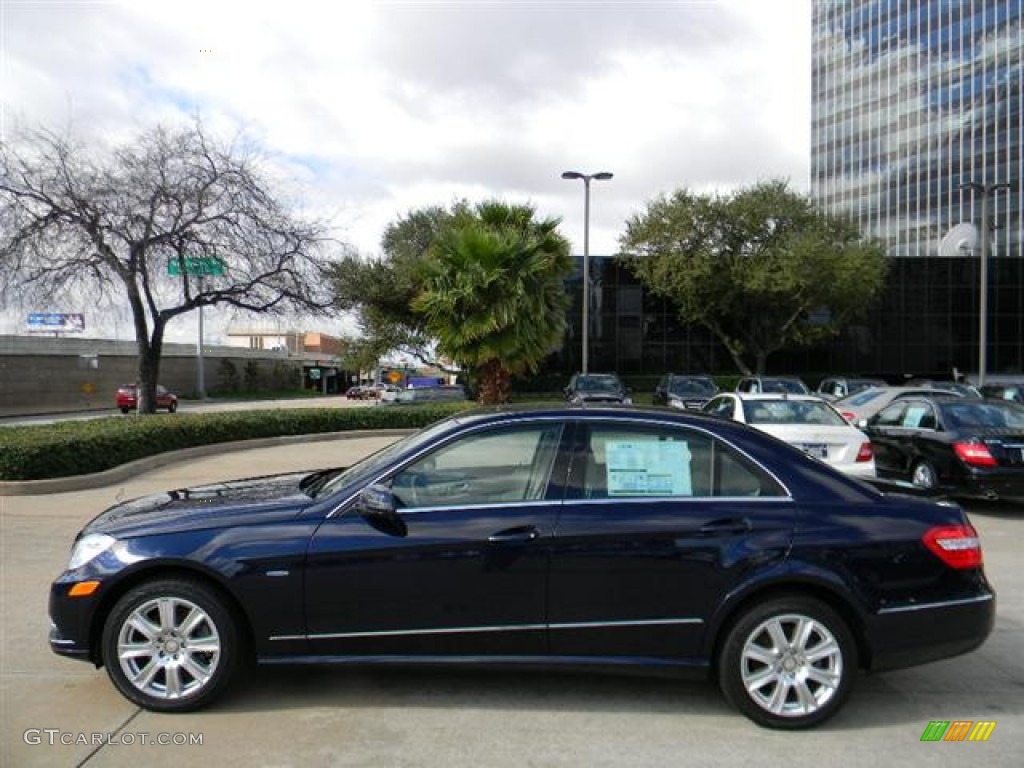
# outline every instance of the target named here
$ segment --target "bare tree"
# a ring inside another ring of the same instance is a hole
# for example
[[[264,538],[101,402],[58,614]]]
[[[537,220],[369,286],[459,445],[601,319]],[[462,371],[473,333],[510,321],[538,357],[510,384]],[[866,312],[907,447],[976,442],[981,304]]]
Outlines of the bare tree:
[[[166,326],[174,318],[204,306],[225,305],[257,313],[326,311],[332,301],[324,275],[328,242],[323,225],[300,218],[273,194],[259,155],[239,144],[224,144],[209,137],[199,122],[177,130],[157,127],[140,135],[133,142],[96,155],[71,139],[43,129],[23,133],[16,144],[0,143],[0,293],[32,298],[105,294],[124,297],[131,308],[137,345],[141,412],[152,412]]]

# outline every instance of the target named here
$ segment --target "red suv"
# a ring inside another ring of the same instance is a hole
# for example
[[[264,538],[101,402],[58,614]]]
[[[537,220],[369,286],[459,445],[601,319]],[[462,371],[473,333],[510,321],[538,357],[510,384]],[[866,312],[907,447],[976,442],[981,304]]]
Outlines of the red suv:
[[[138,400],[138,386],[133,384],[119,386],[116,396],[116,406],[125,414],[137,408]],[[173,414],[178,408],[178,397],[158,384],[156,391],[156,409],[166,409]]]

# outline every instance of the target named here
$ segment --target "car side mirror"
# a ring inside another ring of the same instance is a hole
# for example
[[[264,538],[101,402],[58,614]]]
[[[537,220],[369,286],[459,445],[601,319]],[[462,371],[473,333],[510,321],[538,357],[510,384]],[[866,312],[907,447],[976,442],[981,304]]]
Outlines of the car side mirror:
[[[359,493],[355,506],[357,512],[372,526],[378,530],[389,535],[403,537],[407,535],[407,527],[402,517],[398,514],[394,495],[390,487],[380,484],[375,484],[365,488]]]

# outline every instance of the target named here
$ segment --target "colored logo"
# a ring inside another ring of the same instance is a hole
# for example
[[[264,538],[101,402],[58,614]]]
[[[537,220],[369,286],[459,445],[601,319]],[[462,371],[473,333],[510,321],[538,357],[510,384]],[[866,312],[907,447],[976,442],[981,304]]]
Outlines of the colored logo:
[[[946,741],[987,741],[991,735],[996,725],[996,721],[931,721],[926,727],[919,741],[925,742]]]

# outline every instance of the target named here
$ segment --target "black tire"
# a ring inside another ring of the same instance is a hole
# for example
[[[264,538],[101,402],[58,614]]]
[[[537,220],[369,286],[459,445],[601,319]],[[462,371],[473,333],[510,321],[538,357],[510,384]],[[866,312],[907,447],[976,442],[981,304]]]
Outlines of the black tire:
[[[938,486],[938,475],[933,465],[927,461],[922,460],[916,463],[912,469],[911,478],[911,482],[916,486],[925,490],[932,490]]]
[[[776,598],[752,607],[735,621],[728,630],[718,658],[719,683],[728,701],[748,718],[761,726],[782,729],[800,729],[818,725],[834,715],[843,705],[853,688],[858,666],[856,642],[845,621],[829,606],[813,598],[795,595]],[[801,643],[798,630],[802,626],[808,630]],[[786,647],[779,649],[779,639],[786,639]]]
[[[160,712],[180,712],[196,710],[207,705],[224,692],[242,661],[243,645],[236,619],[221,597],[211,588],[199,582],[186,579],[162,579],[144,583],[122,596],[108,616],[103,629],[102,652],[108,675],[122,695],[145,709]],[[119,647],[135,651],[121,661]]]
[[[120,409],[122,413],[123,414],[127,415],[130,411],[131,409],[127,407],[123,407]]]
[[[176,401],[171,401],[171,402],[168,407],[168,412],[173,414],[177,411],[178,405]]]

